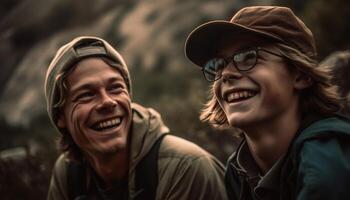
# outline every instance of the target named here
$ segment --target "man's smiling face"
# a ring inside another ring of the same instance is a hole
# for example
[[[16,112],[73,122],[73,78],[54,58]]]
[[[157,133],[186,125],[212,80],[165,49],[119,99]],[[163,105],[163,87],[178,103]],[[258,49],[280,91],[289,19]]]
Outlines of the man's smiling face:
[[[85,153],[93,157],[101,153],[115,153],[126,149],[132,118],[131,105],[131,100],[124,80],[118,70],[110,66],[100,58],[93,57],[84,59],[76,64],[65,80],[68,92],[66,101],[59,117],[58,124],[59,128],[67,128],[77,146]]]

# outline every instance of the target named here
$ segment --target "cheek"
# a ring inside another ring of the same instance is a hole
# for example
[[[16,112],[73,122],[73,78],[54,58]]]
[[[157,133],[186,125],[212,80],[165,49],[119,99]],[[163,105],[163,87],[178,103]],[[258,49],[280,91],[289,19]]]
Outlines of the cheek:
[[[293,89],[292,82],[288,77],[284,76],[285,77],[271,77],[270,81],[265,84],[265,94],[265,103],[270,106],[273,107],[282,103],[287,102],[292,98],[293,93]]]
[[[127,112],[130,116],[132,112],[131,109],[132,111],[131,106],[131,101],[130,97],[126,92],[125,95],[121,96],[115,100],[124,107],[125,112]]]
[[[78,103],[73,105],[71,110],[69,111],[68,116],[71,122],[75,123],[79,119],[83,112],[83,106],[80,106],[82,105]]]
[[[70,128],[69,126],[70,132],[75,143],[81,148],[88,142],[88,139],[84,133],[83,126],[84,128],[84,124],[87,118],[87,112],[86,107],[80,104],[75,104],[72,108],[68,114],[70,119]]]
[[[74,104],[76,105],[73,105],[71,110],[69,110],[68,115],[70,121],[73,122],[74,122],[77,117],[78,115],[79,117],[79,112],[76,111],[79,111],[79,104]]]
[[[88,116],[88,111],[87,107],[82,105],[78,103],[73,105],[71,110],[67,113],[67,116],[70,122],[71,128],[70,126],[71,132],[77,133],[81,133],[81,127],[86,120]]]

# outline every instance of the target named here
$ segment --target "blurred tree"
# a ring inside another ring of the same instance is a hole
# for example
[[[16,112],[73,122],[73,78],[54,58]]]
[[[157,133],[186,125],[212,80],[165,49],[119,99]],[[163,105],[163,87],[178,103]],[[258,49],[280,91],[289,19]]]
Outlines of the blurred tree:
[[[312,31],[315,37],[320,60],[334,51],[348,49],[350,48],[350,21],[347,19],[350,19],[350,1],[346,0],[334,0],[330,1],[326,0],[307,0],[303,1],[299,0],[286,0],[283,4],[293,8],[299,16],[303,19],[306,24]]]

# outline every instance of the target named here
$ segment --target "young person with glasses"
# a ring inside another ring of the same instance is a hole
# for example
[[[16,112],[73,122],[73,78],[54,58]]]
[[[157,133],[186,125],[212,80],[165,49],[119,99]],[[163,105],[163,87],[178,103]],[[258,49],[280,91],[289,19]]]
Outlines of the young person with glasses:
[[[342,107],[341,100],[336,92],[336,88],[330,84],[330,74],[323,68],[318,67],[317,54],[313,34],[305,25],[289,8],[273,6],[255,6],[244,8],[237,12],[230,21],[219,20],[206,23],[198,27],[190,33],[185,46],[186,56],[195,64],[199,66],[207,80],[212,83],[211,91],[212,95],[201,113],[201,119],[219,127],[236,127],[243,130],[241,144],[228,160],[226,172],[226,188],[230,199],[284,199],[350,199],[350,193],[348,186],[350,182],[350,125],[348,119],[337,114]]]

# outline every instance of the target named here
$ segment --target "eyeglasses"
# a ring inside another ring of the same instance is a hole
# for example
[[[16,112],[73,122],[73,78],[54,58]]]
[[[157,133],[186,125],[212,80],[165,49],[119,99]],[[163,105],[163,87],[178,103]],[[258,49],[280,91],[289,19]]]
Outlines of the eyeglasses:
[[[254,48],[250,48],[250,49],[239,52],[227,58],[223,58],[219,57],[213,58],[206,62],[206,64],[202,67],[202,71],[205,77],[209,82],[213,82],[221,78],[222,76],[221,71],[232,61],[235,67],[238,71],[248,71],[254,68],[258,60],[258,53],[259,51],[263,51],[279,57],[285,57],[281,55],[262,48],[260,47],[256,47]]]

